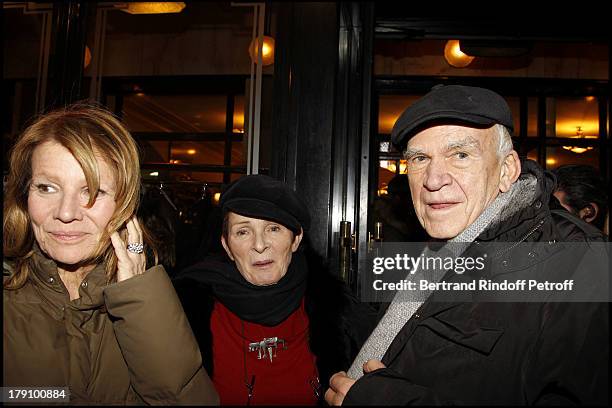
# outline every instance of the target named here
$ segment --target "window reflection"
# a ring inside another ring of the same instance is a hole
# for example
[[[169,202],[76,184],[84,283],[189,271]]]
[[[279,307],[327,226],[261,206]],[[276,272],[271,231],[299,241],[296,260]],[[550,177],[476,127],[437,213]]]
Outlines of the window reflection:
[[[139,143],[143,152],[143,163],[168,163],[170,159],[170,143],[167,141],[143,140],[138,142]]]
[[[378,174],[378,191],[377,195],[379,196],[387,194],[387,187],[389,182],[395,175],[395,173],[389,170],[387,166],[387,161],[379,161]]]
[[[123,103],[123,121],[132,132],[184,132],[188,133],[211,132],[225,132],[227,96],[223,95],[151,95],[140,92],[135,94],[125,95]]]
[[[538,137],[537,129],[538,115],[538,99],[535,97],[530,97],[526,99],[528,104],[527,109],[528,113],[527,124],[527,137]]]
[[[547,137],[553,137],[582,138],[598,138],[599,130],[598,99],[593,96],[588,96],[584,97],[563,97],[547,98]]]
[[[245,98],[242,94],[235,97],[234,102],[233,127],[233,133],[244,133],[245,131],[244,127],[245,121]]]
[[[224,159],[225,141],[208,141],[204,142],[196,141],[181,142],[173,141],[171,147],[171,155],[170,160],[172,160],[174,164],[201,164],[224,165]]]
[[[566,150],[559,146],[548,146],[546,152],[546,169],[553,169],[563,165],[572,164],[587,164],[599,169],[599,153],[597,149],[588,150],[583,153],[576,153]]]
[[[504,97],[509,106],[511,110],[513,118],[513,123],[514,129],[512,133],[515,136],[519,136],[521,132],[520,125],[520,97]]]
[[[243,141],[232,141],[231,166],[242,166],[246,165],[246,160],[247,154],[246,150],[247,144]]]

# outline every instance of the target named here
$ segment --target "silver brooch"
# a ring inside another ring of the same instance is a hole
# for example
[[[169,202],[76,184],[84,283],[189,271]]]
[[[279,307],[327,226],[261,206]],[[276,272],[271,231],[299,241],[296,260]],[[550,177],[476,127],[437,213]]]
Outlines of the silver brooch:
[[[257,359],[261,359],[268,356],[271,362],[273,361],[273,357],[276,357],[276,352],[278,347],[281,346],[283,350],[287,350],[286,342],[282,339],[277,338],[279,337],[272,337],[270,338],[264,338],[262,341],[249,343],[249,352],[257,351],[258,353]]]

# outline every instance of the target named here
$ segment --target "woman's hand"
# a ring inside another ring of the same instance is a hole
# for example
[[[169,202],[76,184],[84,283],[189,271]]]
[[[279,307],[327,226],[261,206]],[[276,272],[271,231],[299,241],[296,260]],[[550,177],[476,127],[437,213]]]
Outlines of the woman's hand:
[[[127,242],[124,242],[120,235],[117,231],[111,234],[111,241],[118,259],[117,282],[120,282],[136,275],[141,274],[145,271],[146,263],[146,257],[144,252],[137,253],[127,250],[128,244],[143,244],[143,234],[135,215],[126,223],[127,231]]]

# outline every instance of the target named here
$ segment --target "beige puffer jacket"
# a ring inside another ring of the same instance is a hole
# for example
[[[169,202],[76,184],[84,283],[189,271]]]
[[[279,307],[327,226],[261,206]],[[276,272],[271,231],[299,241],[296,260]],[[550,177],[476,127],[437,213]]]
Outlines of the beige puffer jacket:
[[[17,290],[4,290],[4,345],[3,386],[36,387],[70,387],[70,404],[158,404],[165,405],[188,404],[193,405],[218,404],[218,396],[202,364],[198,346],[170,280],[162,266],[156,266],[139,275],[118,283],[106,285],[103,266],[99,265],[89,273],[79,288],[80,298],[70,301],[68,292],[60,279],[54,262],[37,253],[34,255],[36,269],[25,285]],[[5,280],[11,269],[4,267]]]

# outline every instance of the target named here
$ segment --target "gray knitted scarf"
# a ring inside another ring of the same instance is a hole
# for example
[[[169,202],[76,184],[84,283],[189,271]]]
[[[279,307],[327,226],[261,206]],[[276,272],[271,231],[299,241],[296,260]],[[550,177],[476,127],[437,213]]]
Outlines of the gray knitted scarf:
[[[425,299],[429,296],[430,292],[416,294],[411,291],[398,291],[394,297],[387,311],[362,347],[346,374],[353,379],[358,379],[363,376],[363,364],[370,359],[381,360],[395,337],[424,301],[415,299]],[[537,180],[533,176],[515,182],[510,190],[505,193],[500,193],[497,197],[470,226],[457,236],[449,241],[440,251],[447,251],[455,257],[460,256],[467,248],[488,226],[507,218],[532,202],[535,194]],[[446,271],[428,271],[428,280],[431,282],[440,280]],[[425,249],[424,256],[428,255],[429,250]]]

